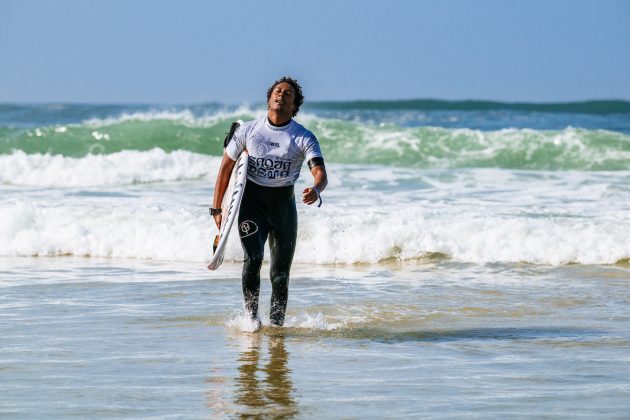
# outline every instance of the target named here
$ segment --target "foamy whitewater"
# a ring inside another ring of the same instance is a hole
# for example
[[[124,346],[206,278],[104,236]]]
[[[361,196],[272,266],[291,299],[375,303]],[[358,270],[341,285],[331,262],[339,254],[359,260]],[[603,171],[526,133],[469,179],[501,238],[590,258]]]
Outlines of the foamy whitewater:
[[[582,120],[592,126],[593,116],[563,116],[572,126],[552,130],[559,118],[556,114],[524,115],[544,129],[506,126],[518,118],[518,112],[487,113],[484,120],[477,112],[455,112],[446,120],[461,125],[454,128],[434,126],[431,122],[445,122],[443,112],[375,110],[316,110],[305,110],[299,119],[318,135],[328,163],[331,184],[324,195],[325,205],[320,209],[299,205],[300,226],[296,262],[320,264],[376,263],[391,260],[409,261],[442,258],[471,263],[524,262],[539,264],[614,264],[630,258],[630,135],[610,129],[619,124],[620,115],[599,116],[600,128],[573,127]],[[19,110],[36,115],[26,126],[15,109],[5,115],[0,137],[0,180],[3,196],[0,206],[0,256],[83,256],[205,262],[210,257],[210,238],[216,231],[207,213],[222,153],[221,140],[231,120],[258,117],[264,111],[242,107],[230,110],[213,105],[203,109],[100,110],[84,110],[78,106],[62,106],[56,110],[23,107]],[[225,259],[238,262],[242,256],[238,241],[231,241]],[[311,176],[305,169],[297,189],[306,188]],[[506,127],[484,131],[485,125],[497,126],[504,117]],[[460,127],[468,117],[470,127]],[[68,115],[84,117],[68,121]]]
[[[424,101],[308,103],[297,118],[319,137],[330,179],[320,208],[298,203],[299,227],[285,326],[273,327],[269,323],[270,289],[268,260],[261,269],[260,326],[243,313],[241,288],[242,250],[236,234],[231,235],[223,265],[216,271],[206,270],[216,229],[208,211],[223,150],[223,139],[231,121],[264,116],[264,107],[206,104],[185,106],[47,105],[0,105],[0,417],[5,418],[448,418],[626,418],[630,410],[630,291],[630,104],[618,101],[549,105]],[[313,182],[306,166],[296,187],[298,193]]]

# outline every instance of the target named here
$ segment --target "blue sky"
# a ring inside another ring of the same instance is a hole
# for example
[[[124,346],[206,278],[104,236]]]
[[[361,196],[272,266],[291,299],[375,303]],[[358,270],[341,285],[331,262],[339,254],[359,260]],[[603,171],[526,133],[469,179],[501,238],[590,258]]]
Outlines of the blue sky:
[[[292,75],[300,80],[309,100],[438,98],[445,99],[486,99],[512,101],[563,101],[611,98],[630,100],[630,1],[529,0],[525,1],[482,0],[402,1],[335,0],[307,1],[262,0],[234,1],[181,0],[3,0],[0,5],[0,102],[196,103],[205,102],[245,103],[262,100],[268,84],[281,75]]]

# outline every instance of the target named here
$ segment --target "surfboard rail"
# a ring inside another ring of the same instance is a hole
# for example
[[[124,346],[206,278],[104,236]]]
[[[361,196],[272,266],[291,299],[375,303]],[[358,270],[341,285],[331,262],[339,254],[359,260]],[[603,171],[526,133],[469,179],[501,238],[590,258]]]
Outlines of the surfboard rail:
[[[221,226],[218,237],[218,242],[215,241],[216,246],[212,258],[207,266],[209,270],[215,270],[219,268],[223,261],[228,239],[234,222],[238,217],[240,206],[242,199],[247,178],[247,165],[249,156],[247,150],[244,150],[239,157],[232,172],[228,187],[223,197],[222,206],[224,210]]]

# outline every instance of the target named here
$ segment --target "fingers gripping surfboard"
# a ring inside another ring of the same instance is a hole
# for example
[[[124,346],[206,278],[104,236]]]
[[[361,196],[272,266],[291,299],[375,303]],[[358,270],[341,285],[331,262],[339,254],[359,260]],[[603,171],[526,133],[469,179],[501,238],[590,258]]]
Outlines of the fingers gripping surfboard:
[[[224,209],[221,227],[219,233],[215,239],[214,246],[214,253],[212,258],[208,265],[208,270],[216,270],[222,264],[229,235],[234,222],[238,217],[239,210],[243,195],[246,182],[248,153],[245,149],[240,155],[235,165],[226,191],[223,198],[222,209]]]

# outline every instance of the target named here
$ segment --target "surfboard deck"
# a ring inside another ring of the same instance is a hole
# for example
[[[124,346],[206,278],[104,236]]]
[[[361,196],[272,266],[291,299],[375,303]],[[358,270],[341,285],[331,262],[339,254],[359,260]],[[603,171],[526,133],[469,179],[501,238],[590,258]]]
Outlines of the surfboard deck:
[[[236,162],[229,181],[228,186],[224,195],[221,207],[224,211],[221,226],[219,233],[215,238],[213,256],[208,265],[208,270],[215,270],[219,268],[223,261],[228,239],[233,225],[238,216],[241,203],[247,178],[247,164],[249,155],[246,149],[241,154]]]

